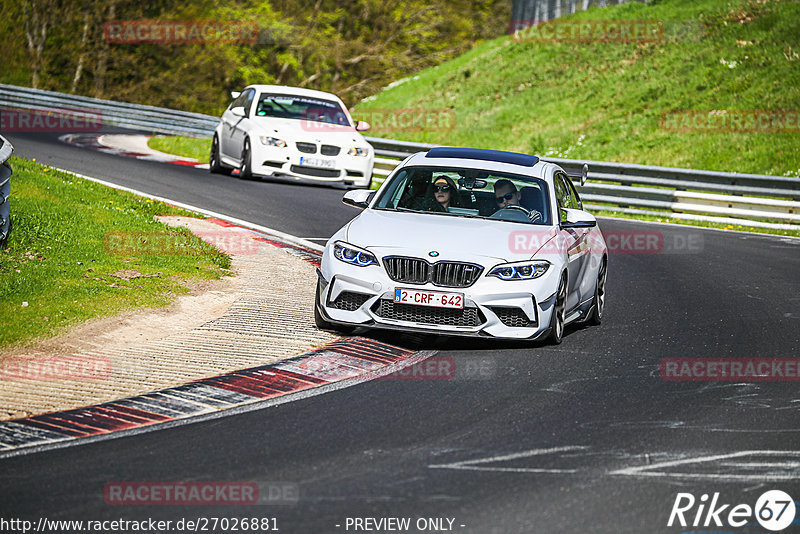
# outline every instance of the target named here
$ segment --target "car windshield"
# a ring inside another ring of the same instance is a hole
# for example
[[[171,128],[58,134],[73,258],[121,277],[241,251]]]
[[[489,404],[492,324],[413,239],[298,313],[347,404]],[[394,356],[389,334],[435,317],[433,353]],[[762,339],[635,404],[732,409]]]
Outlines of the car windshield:
[[[341,105],[337,102],[305,96],[274,94],[261,94],[256,111],[256,116],[263,117],[272,117],[303,120],[345,126],[351,126],[346,114]]]
[[[472,217],[532,224],[551,225],[551,214],[547,184],[541,179],[529,176],[484,170],[456,168],[411,166],[404,168],[391,178],[373,207],[379,210],[409,211],[450,216]]]

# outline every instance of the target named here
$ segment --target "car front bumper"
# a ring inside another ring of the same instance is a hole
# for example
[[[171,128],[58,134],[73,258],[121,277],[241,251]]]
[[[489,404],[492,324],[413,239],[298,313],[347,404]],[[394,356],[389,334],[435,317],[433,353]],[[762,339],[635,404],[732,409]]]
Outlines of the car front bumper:
[[[350,156],[342,150],[337,156],[326,156],[318,153],[314,154],[302,153],[291,145],[283,148],[262,145],[252,147],[252,171],[254,175],[278,177],[304,181],[341,183],[359,187],[369,187],[372,177],[374,157],[372,149],[369,156]]]
[[[325,319],[336,324],[450,335],[459,335],[519,339],[537,339],[548,332],[560,273],[552,268],[540,278],[527,281],[505,281],[482,274],[472,286],[464,288],[439,287],[431,284],[417,285],[393,281],[381,266],[359,267],[348,265],[327,256],[323,260],[318,276],[320,300],[316,304]],[[460,293],[464,295],[464,310],[394,303],[394,291],[398,288]]]

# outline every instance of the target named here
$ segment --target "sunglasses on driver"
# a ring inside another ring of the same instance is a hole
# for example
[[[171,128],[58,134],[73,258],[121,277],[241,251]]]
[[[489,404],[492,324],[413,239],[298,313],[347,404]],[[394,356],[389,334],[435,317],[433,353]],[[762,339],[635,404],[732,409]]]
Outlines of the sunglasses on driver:
[[[504,202],[505,201],[510,201],[514,196],[514,192],[510,192],[512,193],[506,193],[506,194],[502,196],[496,197],[496,202],[499,204]]]

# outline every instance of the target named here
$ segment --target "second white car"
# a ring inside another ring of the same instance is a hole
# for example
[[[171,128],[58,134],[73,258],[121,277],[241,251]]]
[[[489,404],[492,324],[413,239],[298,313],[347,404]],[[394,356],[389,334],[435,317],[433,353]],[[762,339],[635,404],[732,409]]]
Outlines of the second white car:
[[[333,94],[294,87],[266,85],[250,85],[238,94],[223,114],[213,136],[209,165],[211,173],[220,173],[238,169],[241,178],[268,177],[298,181],[325,182],[351,187],[369,188],[371,181],[374,159],[374,150],[359,132],[369,128],[369,124],[353,120],[343,102]]]

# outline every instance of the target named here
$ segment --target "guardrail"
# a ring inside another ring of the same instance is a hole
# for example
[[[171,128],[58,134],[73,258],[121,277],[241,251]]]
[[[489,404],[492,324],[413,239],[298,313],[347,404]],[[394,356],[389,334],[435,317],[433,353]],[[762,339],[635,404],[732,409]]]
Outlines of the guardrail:
[[[0,244],[4,243],[10,232],[10,205],[9,201],[10,191],[10,178],[12,174],[12,170],[7,160],[8,160],[13,150],[13,146],[4,137],[0,136]]]
[[[800,229],[792,225],[800,223],[800,178],[734,173],[582,160],[543,157],[541,160],[557,164],[570,174],[579,175],[585,163],[590,168],[586,185],[575,184],[587,207],[636,214],[646,214],[662,216],[675,216],[680,213],[682,218],[765,227]],[[402,159],[415,152],[427,150],[437,145],[399,141],[377,138],[366,138],[377,149],[374,174],[378,180],[385,178]]]
[[[587,207],[639,214],[645,214],[766,227],[797,229],[800,224],[800,178],[709,171],[608,162],[578,160],[544,157],[544,161],[556,163],[570,173],[579,174],[584,164],[589,164],[588,182],[583,186],[576,184]],[[91,111],[101,114],[104,123],[152,133],[210,137],[219,120],[211,116],[142,105],[117,102],[0,84],[0,108],[59,112],[63,110]],[[374,177],[377,182],[385,179],[402,159],[413,153],[427,150],[436,145],[372,137],[366,138],[376,150]]]
[[[137,104],[125,103],[22,87],[0,84],[0,109],[11,109],[30,110],[54,113],[62,113],[76,111],[92,113],[105,124],[156,133],[202,137],[211,136],[220,119],[206,115]]]

